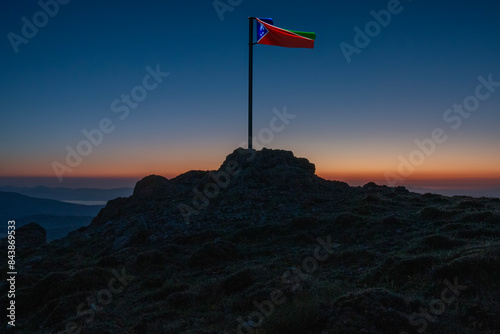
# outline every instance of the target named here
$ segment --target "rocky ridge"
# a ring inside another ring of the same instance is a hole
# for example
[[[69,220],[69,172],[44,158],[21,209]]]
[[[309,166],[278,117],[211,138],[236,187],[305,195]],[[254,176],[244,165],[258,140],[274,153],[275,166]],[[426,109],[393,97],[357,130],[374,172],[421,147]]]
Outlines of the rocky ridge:
[[[369,183],[362,187],[351,187],[343,182],[325,180],[315,175],[315,166],[306,159],[297,158],[289,151],[263,149],[259,151],[238,149],[231,153],[217,171],[190,171],[169,180],[153,174],[138,182],[131,197],[112,200],[102,209],[89,226],[73,232],[66,238],[19,251],[18,323],[15,333],[198,333],[208,334],[249,333],[481,333],[494,333],[499,326],[500,290],[497,279],[500,274],[500,199],[491,198],[447,197],[430,194],[421,195],[409,192],[403,187],[392,188]],[[0,288],[3,297],[6,287],[4,283]]]

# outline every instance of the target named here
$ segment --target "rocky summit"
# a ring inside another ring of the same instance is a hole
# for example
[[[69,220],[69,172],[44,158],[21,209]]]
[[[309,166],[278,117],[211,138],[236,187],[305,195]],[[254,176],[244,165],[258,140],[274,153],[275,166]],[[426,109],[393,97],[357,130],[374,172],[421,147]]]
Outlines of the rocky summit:
[[[19,249],[17,255],[16,327],[5,329],[13,333],[91,333],[106,334],[189,333],[210,334],[251,333],[267,334],[390,333],[497,333],[500,326],[500,199],[411,193],[403,187],[392,188],[369,183],[362,187],[352,187],[342,181],[329,181],[316,176],[314,164],[287,151],[264,149],[258,151],[239,148],[229,155],[217,171],[189,171],[170,180],[153,174],[137,182],[132,197],[110,200],[88,226],[70,233],[67,237],[48,243],[44,242],[45,235],[38,225],[27,226],[24,234],[31,242]],[[5,281],[0,286],[2,301],[5,306],[8,287]],[[20,229],[18,238],[21,245],[23,236]],[[4,262],[0,270],[8,271]]]

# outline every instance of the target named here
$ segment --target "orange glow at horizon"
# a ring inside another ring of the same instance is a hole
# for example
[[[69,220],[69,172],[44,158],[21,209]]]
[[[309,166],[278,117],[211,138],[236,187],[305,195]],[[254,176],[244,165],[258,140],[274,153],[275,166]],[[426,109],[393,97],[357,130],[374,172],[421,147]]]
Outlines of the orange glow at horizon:
[[[359,183],[372,181],[381,184],[388,184],[385,175],[388,171],[397,176],[403,176],[405,183],[432,181],[468,180],[500,180],[500,157],[482,152],[460,152],[453,150],[429,157],[419,166],[415,166],[409,175],[398,175],[398,169],[401,163],[395,150],[383,152],[372,148],[364,150],[359,146],[356,150],[345,147],[340,151],[332,152],[318,146],[313,150],[307,149],[294,151],[296,157],[304,157],[316,165],[316,175],[331,180]],[[170,179],[191,170],[217,170],[231,150],[226,148],[221,144],[217,150],[200,150],[199,146],[185,144],[181,147],[145,147],[123,148],[111,147],[93,153],[91,157],[84,158],[81,164],[62,176],[66,178],[130,178],[139,179],[152,174],[160,175]],[[51,165],[54,160],[64,162],[59,154],[57,157],[36,157],[4,161],[0,169],[0,177],[56,177]]]
[[[169,166],[156,166],[153,168],[148,168],[139,164],[126,166],[128,168],[120,168],[116,166],[107,166],[112,170],[106,171],[102,168],[93,169],[89,168],[80,168],[71,173],[65,174],[64,177],[77,178],[127,178],[139,180],[146,176],[153,174],[160,175],[170,179],[191,170],[215,170],[219,167],[220,163],[207,163],[201,164],[197,163],[193,164],[185,163],[169,164]],[[415,183],[440,182],[444,184],[458,180],[477,182],[483,184],[490,179],[493,185],[500,185],[500,172],[496,171],[470,171],[436,170],[434,171],[416,171],[410,176],[404,179],[404,183],[410,184]],[[342,181],[351,184],[364,184],[370,182],[374,182],[378,184],[388,184],[384,174],[386,170],[363,170],[360,168],[356,170],[317,168],[316,175],[325,179]],[[3,172],[0,176],[7,177],[55,177],[54,173],[37,174],[21,173],[17,169],[17,173],[7,173]],[[192,168],[195,166],[199,168]]]

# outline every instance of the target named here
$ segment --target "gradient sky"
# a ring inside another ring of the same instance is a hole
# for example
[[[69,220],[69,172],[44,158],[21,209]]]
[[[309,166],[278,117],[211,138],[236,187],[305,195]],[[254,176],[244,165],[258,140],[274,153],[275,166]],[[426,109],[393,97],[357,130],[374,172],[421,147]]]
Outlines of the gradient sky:
[[[114,127],[81,163],[63,176],[64,180],[76,177],[124,177],[139,178],[153,173],[171,177],[191,169],[216,169],[229,153],[246,141],[247,111],[248,16],[273,17],[275,25],[288,29],[317,32],[315,49],[292,49],[261,45],[254,46],[254,133],[269,126],[275,109],[297,115],[270,143],[255,145],[290,150],[316,164],[318,176],[361,183],[374,180],[384,184],[386,171],[397,175],[401,157],[408,159],[417,147],[414,141],[428,139],[435,128],[442,128],[448,136],[404,181],[472,179],[500,180],[500,86],[455,130],[442,118],[446,111],[475,93],[479,76],[500,82],[500,5],[495,1],[448,1],[402,0],[391,21],[347,62],[339,45],[343,42],[354,45],[355,27],[364,30],[367,23],[374,20],[370,12],[387,9],[389,1],[296,1],[232,0],[232,11],[223,12],[223,21],[210,0],[176,1],[71,1],[59,7],[59,12],[15,53],[7,34],[11,32],[22,36],[23,16],[31,22],[41,8],[37,1],[9,1],[0,3],[0,116],[0,182],[36,175],[58,183],[52,165],[55,160],[65,165],[66,145],[75,148],[84,138],[82,131],[96,129],[103,118],[110,119]],[[123,120],[110,108],[113,101],[142,83],[147,66],[154,67],[170,74]],[[72,186],[68,181],[60,186]]]

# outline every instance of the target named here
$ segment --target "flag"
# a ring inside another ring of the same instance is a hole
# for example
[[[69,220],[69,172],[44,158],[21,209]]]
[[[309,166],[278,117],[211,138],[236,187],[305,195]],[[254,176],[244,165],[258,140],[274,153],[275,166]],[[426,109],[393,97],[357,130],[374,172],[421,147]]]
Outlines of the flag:
[[[257,23],[257,41],[259,41],[268,31],[258,20]],[[271,25],[274,25],[273,20],[272,18],[259,18],[259,20],[263,21]]]
[[[273,23],[272,19],[262,19],[256,18],[257,22],[257,44],[273,45],[277,46],[295,48],[314,48],[314,41],[316,37],[316,34],[311,32],[304,32],[288,30],[277,27],[272,24]]]

